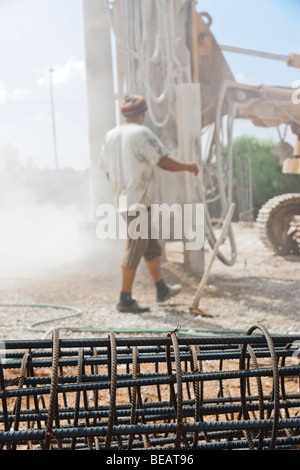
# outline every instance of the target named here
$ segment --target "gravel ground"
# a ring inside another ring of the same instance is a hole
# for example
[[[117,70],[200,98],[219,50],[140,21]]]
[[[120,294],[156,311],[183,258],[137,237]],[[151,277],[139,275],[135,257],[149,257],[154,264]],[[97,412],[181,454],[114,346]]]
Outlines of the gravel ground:
[[[37,339],[51,334],[50,328],[57,327],[61,328],[60,337],[82,337],[107,336],[107,330],[113,329],[126,335],[135,335],[142,331],[146,335],[153,334],[158,335],[179,326],[191,333],[200,331],[209,334],[226,330],[244,331],[254,324],[261,323],[272,333],[300,333],[299,305],[300,257],[291,256],[285,257],[276,256],[262,245],[257,235],[256,227],[240,223],[233,225],[238,253],[236,265],[227,267],[216,258],[199,307],[205,316],[190,313],[189,308],[193,300],[200,281],[200,277],[186,270],[181,262],[182,254],[178,243],[169,244],[167,259],[163,260],[162,267],[164,278],[169,282],[183,284],[183,290],[178,296],[163,304],[157,304],[155,300],[155,291],[143,263],[138,270],[134,292],[136,300],[151,307],[151,312],[143,314],[120,314],[115,307],[119,296],[120,274],[118,263],[120,254],[117,249],[112,256],[108,251],[100,254],[100,262],[96,258],[77,261],[52,269],[19,278],[2,276],[0,280],[1,304],[15,304],[15,306],[0,306],[1,319],[0,336],[1,340],[18,339]],[[50,308],[51,305],[62,305],[80,309],[78,313],[60,308]],[[205,250],[206,265],[213,251],[206,245]],[[38,304],[48,305],[47,307],[35,306]],[[74,314],[69,319],[63,317]],[[226,252],[226,243],[223,248]]]

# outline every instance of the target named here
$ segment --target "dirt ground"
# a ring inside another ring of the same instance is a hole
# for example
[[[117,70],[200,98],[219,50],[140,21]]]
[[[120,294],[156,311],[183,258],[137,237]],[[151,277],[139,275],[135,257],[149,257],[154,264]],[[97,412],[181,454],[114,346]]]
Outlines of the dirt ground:
[[[164,304],[157,304],[155,300],[155,290],[144,265],[140,266],[135,283],[134,296],[138,301],[151,307],[151,312],[143,314],[120,314],[116,309],[120,287],[119,252],[114,253],[114,259],[110,262],[109,255],[99,263],[95,256],[94,262],[81,260],[36,276],[23,276],[19,279],[1,277],[0,284],[1,308],[0,339],[4,341],[10,339],[35,339],[49,335],[53,327],[61,328],[60,337],[80,337],[107,336],[107,331],[112,329],[124,335],[147,334],[162,334],[179,326],[189,334],[209,334],[233,330],[243,332],[256,323],[262,324],[272,333],[300,333],[299,309],[300,305],[300,257],[293,256],[281,257],[275,255],[262,244],[258,237],[255,225],[239,223],[233,226],[237,249],[237,263],[229,268],[216,259],[214,263],[199,307],[206,316],[191,314],[189,308],[194,298],[200,281],[200,277],[186,269],[182,263],[182,254],[179,244],[174,242],[167,247],[167,258],[162,261],[163,276],[168,283],[182,283],[183,289],[179,295]],[[205,246],[205,260],[207,265],[212,254],[210,246]],[[53,308],[54,305],[78,308],[76,312],[62,308]],[[223,248],[226,252],[226,243]]]

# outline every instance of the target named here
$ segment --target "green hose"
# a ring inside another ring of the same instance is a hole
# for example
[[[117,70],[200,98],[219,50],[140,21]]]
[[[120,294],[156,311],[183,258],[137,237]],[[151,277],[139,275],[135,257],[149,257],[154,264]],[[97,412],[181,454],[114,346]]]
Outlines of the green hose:
[[[128,329],[124,328],[112,329],[108,328],[108,329],[88,327],[76,327],[72,326],[54,327],[47,329],[42,329],[36,328],[37,326],[75,317],[82,315],[82,310],[78,308],[66,305],[32,303],[22,303],[18,304],[12,303],[0,303],[0,307],[13,307],[48,308],[68,310],[72,311],[73,313],[48,320],[43,320],[33,323],[28,326],[29,331],[39,332],[43,333],[42,338],[46,338],[54,329],[87,332],[109,333],[110,332],[126,334],[157,333],[166,333],[170,330],[158,329]],[[204,334],[245,334],[245,331],[226,329],[217,329],[183,328],[179,327],[177,332],[179,335],[200,336]]]

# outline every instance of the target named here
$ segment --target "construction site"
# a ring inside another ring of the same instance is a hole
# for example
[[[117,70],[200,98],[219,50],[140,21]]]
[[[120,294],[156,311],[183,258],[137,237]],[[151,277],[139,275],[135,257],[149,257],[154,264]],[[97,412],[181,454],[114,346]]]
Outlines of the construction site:
[[[89,132],[88,209],[68,232],[61,229],[58,243],[65,253],[57,262],[54,252],[41,253],[38,238],[31,240],[36,249],[34,261],[30,254],[16,252],[16,268],[3,257],[0,281],[0,450],[92,450],[124,452],[144,451],[188,455],[201,450],[298,450],[300,445],[300,394],[299,383],[300,321],[298,316],[300,304],[300,108],[294,87],[244,84],[237,82],[225,58],[224,51],[282,62],[282,66],[300,70],[300,50],[288,51],[286,56],[219,44],[211,30],[213,18],[192,0],[82,0]],[[162,240],[161,272],[168,284],[183,286],[179,294],[159,303],[145,263],[139,264],[133,290],[134,299],[150,307],[146,313],[122,312],[117,307],[121,281],[120,266],[125,240],[102,240],[97,237],[97,207],[113,202],[110,182],[98,165],[100,150],[106,132],[123,122],[120,107],[123,97],[129,94],[144,96],[148,105],[145,123],[162,142],[173,159],[198,165],[199,174],[155,172],[156,203],[170,205],[200,204],[204,209],[204,244],[197,250],[186,250],[186,238],[178,239],[172,231],[169,240]],[[237,120],[249,121],[261,129],[289,129],[293,136],[293,145],[282,137],[272,154],[282,174],[299,179],[298,190],[274,195],[254,211],[250,158],[238,174],[234,152],[234,127]],[[22,256],[26,262],[21,270],[18,264]]]

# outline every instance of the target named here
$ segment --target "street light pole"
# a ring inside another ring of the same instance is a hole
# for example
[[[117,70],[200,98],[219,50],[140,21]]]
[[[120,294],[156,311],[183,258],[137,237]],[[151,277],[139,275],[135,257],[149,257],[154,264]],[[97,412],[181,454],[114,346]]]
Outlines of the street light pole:
[[[58,160],[57,143],[56,132],[55,113],[54,104],[53,87],[52,74],[54,71],[53,69],[49,69],[49,73],[50,93],[51,107],[52,115],[53,131],[54,149],[55,169],[58,169]]]

